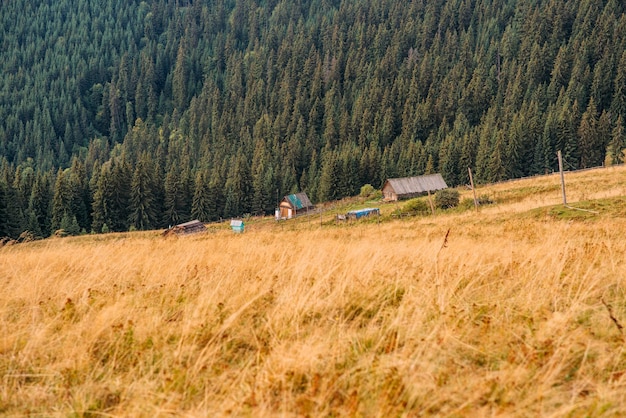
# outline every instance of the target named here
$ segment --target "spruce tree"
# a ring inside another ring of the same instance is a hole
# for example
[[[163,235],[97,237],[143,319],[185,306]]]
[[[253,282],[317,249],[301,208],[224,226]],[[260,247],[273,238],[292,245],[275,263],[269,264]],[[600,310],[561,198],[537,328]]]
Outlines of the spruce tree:
[[[202,170],[197,173],[195,181],[195,188],[193,198],[191,216],[193,219],[197,219],[203,222],[208,222],[213,218],[214,214],[211,213],[211,194],[208,170]]]
[[[324,202],[334,200],[338,197],[339,163],[335,152],[326,151],[323,157],[317,196],[317,201]]]
[[[135,168],[131,182],[130,189],[130,215],[129,222],[131,227],[137,230],[145,230],[155,228],[157,220],[157,216],[154,207],[154,196],[152,188],[151,173],[150,166],[147,154],[145,152],[138,161]]]
[[[72,193],[71,186],[69,182],[69,169],[67,172],[63,170],[59,169],[57,173],[52,204],[52,219],[51,226],[53,232],[61,228],[61,222],[64,217],[68,217],[70,218],[75,215],[73,211],[72,200]]]
[[[51,228],[51,203],[53,199],[53,196],[50,185],[50,177],[49,173],[44,173],[43,175],[37,176],[32,189],[28,207],[29,215],[29,221],[33,232],[39,232],[43,237],[47,237],[52,233]],[[33,216],[34,220],[30,219]]]
[[[230,172],[225,185],[225,206],[224,210],[225,216],[230,217],[241,216],[251,211],[251,201],[252,185],[249,168],[244,155],[238,155],[235,159],[234,166]]]
[[[626,135],[622,118],[623,117],[619,116],[616,122],[615,126],[612,131],[611,140],[608,147],[608,151],[611,157],[612,164],[622,164],[624,161],[624,153],[626,150]]]
[[[67,180],[71,196],[71,210],[77,221],[81,229],[88,229],[91,224],[91,218],[90,214],[91,200],[87,175],[86,168],[84,164],[79,158],[75,157],[72,161]]]
[[[106,222],[110,229],[117,232],[127,231],[129,227],[130,203],[130,185],[132,178],[132,174],[129,163],[123,158],[118,161],[116,158],[112,159],[111,173],[111,188],[108,190],[109,194],[107,197],[107,213]]]
[[[0,239],[11,236],[12,232],[10,225],[11,219],[9,219],[8,200],[7,186],[4,181],[0,180]]]
[[[621,53],[621,55],[617,69],[617,73],[614,82],[613,94],[611,106],[611,111],[616,117],[621,116],[622,120],[626,120],[626,50]]]
[[[166,175],[164,187],[164,206],[163,221],[168,226],[176,225],[182,222],[183,218],[183,187],[179,171],[175,168],[171,168]]]
[[[580,168],[588,168],[598,166],[602,164],[603,156],[603,152],[600,148],[602,144],[602,139],[598,127],[597,110],[593,97],[589,103],[587,109],[583,114],[578,131],[578,135],[580,142]]]
[[[506,144],[503,133],[500,130],[496,135],[496,139],[489,163],[489,182],[499,182],[505,180],[507,177],[507,169],[505,161]]]

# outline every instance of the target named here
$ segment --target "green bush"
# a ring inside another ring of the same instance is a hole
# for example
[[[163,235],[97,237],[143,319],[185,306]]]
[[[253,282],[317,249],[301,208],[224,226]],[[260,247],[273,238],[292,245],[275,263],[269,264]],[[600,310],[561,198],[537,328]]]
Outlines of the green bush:
[[[366,184],[361,187],[359,196],[368,199],[378,199],[382,198],[382,191],[378,190],[376,190],[373,186],[369,184]]]
[[[472,209],[475,207],[474,200],[473,198],[465,198],[460,201],[459,207],[466,210],[468,209]]]
[[[373,193],[375,189],[374,188],[371,184],[364,184],[360,189],[360,196],[363,197],[367,197],[371,195]]]
[[[460,207],[464,209],[470,209],[475,207],[474,200],[473,198],[465,198],[460,202],[459,207]],[[480,206],[492,204],[494,203],[492,199],[487,195],[482,195],[477,197],[478,205]]]
[[[429,214],[431,211],[429,203],[422,198],[416,198],[407,201],[403,207],[403,212],[415,213],[420,214]]]
[[[459,204],[460,195],[458,191],[453,189],[445,189],[438,191],[435,195],[435,204],[437,208],[443,209],[447,209],[457,207]]]

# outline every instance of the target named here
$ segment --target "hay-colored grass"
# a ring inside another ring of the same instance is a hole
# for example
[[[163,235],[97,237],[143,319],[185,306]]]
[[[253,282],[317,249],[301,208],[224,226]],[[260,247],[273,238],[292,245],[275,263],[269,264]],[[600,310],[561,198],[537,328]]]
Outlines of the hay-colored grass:
[[[252,223],[245,234],[235,235],[226,230],[176,239],[163,239],[155,232],[54,239],[0,248],[0,415],[13,416],[381,416],[626,416],[626,346],[621,326],[626,324],[626,219],[621,198],[626,195],[626,171],[622,167],[568,175],[572,206],[579,200],[606,199],[600,214],[573,221],[536,208],[560,203],[558,177],[552,176],[486,187],[479,191],[493,196],[497,203],[481,210],[441,214],[437,216],[335,226],[303,221],[287,226]]]

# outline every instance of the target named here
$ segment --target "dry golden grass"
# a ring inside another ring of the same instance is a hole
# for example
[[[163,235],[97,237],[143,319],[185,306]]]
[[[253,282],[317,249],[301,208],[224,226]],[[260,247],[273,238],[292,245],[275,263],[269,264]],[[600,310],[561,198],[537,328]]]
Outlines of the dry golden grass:
[[[289,227],[251,226],[243,236],[220,230],[201,236],[165,240],[156,233],[117,234],[48,240],[0,248],[0,414],[7,416],[374,416],[626,416],[626,346],[621,326],[626,324],[626,214],[622,197],[626,195],[626,169],[612,168],[568,176],[571,200],[607,198],[597,216],[569,219],[570,213],[533,208],[560,203],[559,178],[554,176],[491,186],[479,190],[501,202],[475,213],[471,211],[369,224],[323,225],[306,221]]]

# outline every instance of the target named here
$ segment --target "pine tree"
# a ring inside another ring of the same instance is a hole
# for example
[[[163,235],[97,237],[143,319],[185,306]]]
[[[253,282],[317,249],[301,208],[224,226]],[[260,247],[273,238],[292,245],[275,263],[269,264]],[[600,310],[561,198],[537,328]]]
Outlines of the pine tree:
[[[611,105],[611,111],[616,116],[621,116],[624,121],[626,118],[626,51],[623,51],[617,69],[617,73],[614,79],[613,97]]]
[[[197,173],[195,181],[195,188],[193,198],[191,216],[193,219],[197,219],[203,222],[207,222],[213,219],[215,215],[212,211],[211,193],[210,186],[209,175],[208,171],[202,170]]]
[[[218,178],[212,177],[212,178],[209,184],[209,200],[210,216],[209,220],[215,221],[220,219],[225,216],[224,211],[225,200],[224,193],[224,183]]]
[[[17,205],[17,194],[14,188],[4,180],[0,179],[0,238],[6,237],[13,238],[17,238],[24,229],[24,224],[23,213]]]
[[[92,204],[92,230],[96,232],[103,232],[103,227],[106,224],[109,231],[127,231],[129,226],[130,204],[130,187],[131,177],[129,167],[123,160],[119,161],[114,158],[103,164],[98,176]]]
[[[174,106],[181,111],[186,107],[188,92],[187,86],[189,77],[189,73],[187,59],[187,52],[183,41],[182,40],[179,46],[172,79],[172,90]]]
[[[251,207],[252,213],[259,214],[267,213],[271,211],[273,207],[273,203],[274,195],[273,190],[275,186],[274,171],[268,156],[264,148],[264,141],[260,140],[257,144],[252,162],[252,190]]]
[[[138,161],[135,168],[131,182],[130,189],[130,216],[129,220],[130,226],[137,230],[145,230],[155,228],[157,221],[157,216],[154,207],[154,194],[152,189],[151,172],[151,166],[150,166],[147,153],[144,153]]]
[[[9,218],[8,201],[7,185],[4,181],[0,180],[0,238],[8,237],[12,235],[12,229],[10,225],[11,219]]]
[[[91,206],[91,198],[87,176],[86,168],[84,164],[79,158],[75,157],[72,161],[67,180],[71,196],[71,211],[76,218],[80,228],[83,229],[88,229],[91,224],[91,218],[89,209]]]
[[[108,214],[106,222],[110,229],[117,232],[128,230],[129,226],[130,204],[130,185],[132,178],[132,174],[129,163],[122,157],[119,161],[113,159],[111,169],[111,186],[110,193],[107,200],[108,206]]]
[[[103,226],[105,225],[107,217],[107,207],[106,202],[110,180],[110,163],[104,163],[101,167],[99,172],[92,177],[93,184],[92,188],[93,192],[92,211],[92,221],[91,230],[97,233],[103,232]]]
[[[608,152],[611,157],[611,164],[620,164],[624,163],[624,153],[626,150],[626,135],[622,118],[623,117],[619,116],[613,129],[611,137],[611,141],[608,147]]]
[[[507,177],[507,168],[505,164],[505,158],[506,146],[503,133],[500,130],[496,135],[496,139],[489,163],[489,182],[499,182],[505,180]]]
[[[179,170],[175,168],[171,168],[166,175],[165,181],[164,210],[164,223],[169,226],[177,225],[183,221],[183,199],[183,186]]]
[[[556,151],[562,150],[564,163],[571,169],[578,169],[581,165],[581,146],[579,137],[577,134],[577,130],[580,123],[580,115],[578,111],[578,103],[575,101],[573,105],[565,104],[562,108],[557,121],[558,126],[557,131],[557,147]]]
[[[459,153],[455,144],[455,139],[451,136],[447,136],[441,145],[439,155],[439,171],[449,186],[455,186],[459,184],[458,174],[460,170],[458,165],[459,163]]]
[[[322,202],[335,200],[338,196],[338,186],[339,166],[336,154],[335,152],[325,150],[325,152],[322,158],[322,164],[318,189],[317,200]]]
[[[583,113],[578,131],[578,136],[580,139],[580,164],[581,168],[586,168],[595,167],[601,165],[603,161],[603,150],[599,148],[602,146],[602,139],[598,127],[597,111],[593,97],[589,103],[587,110]]]
[[[228,176],[225,186],[225,202],[224,213],[226,217],[232,217],[241,216],[247,213],[250,213],[251,207],[252,184],[249,167],[245,157],[241,154],[235,157],[234,165]]]
[[[79,235],[81,230],[78,223],[76,216],[71,215],[65,212],[59,226],[59,229],[63,230],[65,234],[76,236],[74,235]]]
[[[53,232],[61,228],[61,222],[64,217],[70,217],[75,216],[72,206],[72,192],[68,177],[69,177],[69,169],[67,172],[63,170],[59,169],[57,173],[52,204],[52,220],[51,224]]]
[[[40,233],[42,237],[47,237],[52,233],[51,228],[51,203],[53,199],[53,194],[51,190],[51,185],[49,173],[45,173],[42,175],[37,177],[33,185],[28,205],[29,217],[34,217],[34,222],[29,218],[32,227],[31,231]]]
[[[489,161],[492,151],[492,138],[491,133],[486,128],[482,128],[480,134],[478,141],[478,146],[476,154],[476,161],[475,165],[476,167],[475,180],[479,183],[484,183],[490,181]]]
[[[472,169],[474,171],[476,149],[477,147],[477,137],[473,131],[464,135],[461,141],[458,165],[458,181],[460,185],[465,185],[470,184],[468,168]]]

